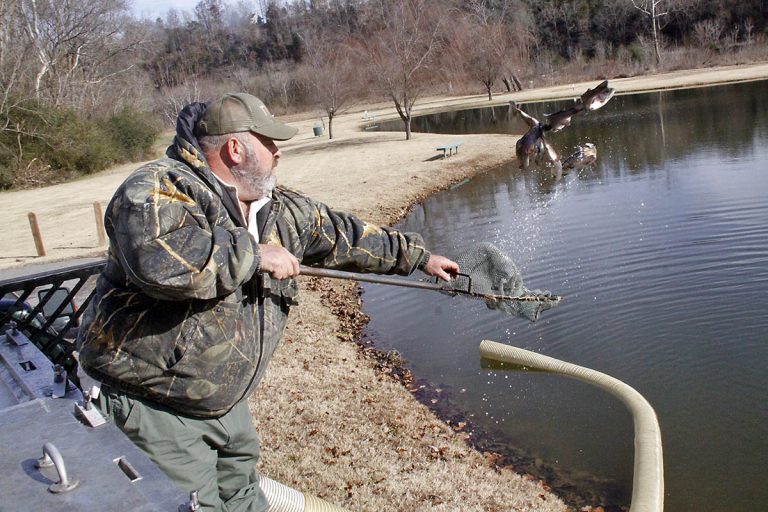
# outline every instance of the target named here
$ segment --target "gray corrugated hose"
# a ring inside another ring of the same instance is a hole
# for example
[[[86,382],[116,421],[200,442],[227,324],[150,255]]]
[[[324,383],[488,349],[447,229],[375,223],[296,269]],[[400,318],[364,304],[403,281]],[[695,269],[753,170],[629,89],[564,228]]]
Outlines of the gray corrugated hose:
[[[268,478],[260,475],[259,480],[259,485],[266,495],[269,505],[268,512],[345,512],[345,509],[342,508],[316,497],[304,494],[292,488]]]
[[[630,512],[662,512],[664,495],[662,446],[660,431],[655,412],[649,403],[633,388],[617,379],[600,372],[518,348],[488,340],[483,340],[480,345],[480,352],[482,357],[498,361],[563,375],[597,386],[619,398],[628,408],[633,416],[635,439],[635,455],[632,499]]]

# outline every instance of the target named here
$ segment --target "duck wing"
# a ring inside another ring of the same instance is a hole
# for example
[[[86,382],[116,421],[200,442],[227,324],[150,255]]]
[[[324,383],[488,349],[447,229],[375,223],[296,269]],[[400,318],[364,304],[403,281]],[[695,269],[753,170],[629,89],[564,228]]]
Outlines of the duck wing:
[[[581,147],[579,147],[576,152],[575,152],[562,161],[562,167],[564,171],[568,171],[574,169],[583,156],[583,153]]]
[[[543,143],[544,155],[545,160],[551,164],[555,166],[560,166],[560,158],[558,154],[554,148],[542,137],[541,139]]]
[[[563,167],[559,156],[552,146],[542,137],[543,147],[544,152],[543,157],[546,161],[551,167],[551,175],[559,179],[562,175]]]
[[[608,81],[606,80],[595,87],[586,91],[579,99],[587,111],[590,111],[598,109],[605,105],[614,95],[615,91],[614,89],[608,86]]]
[[[535,117],[531,116],[518,107],[518,105],[513,102],[510,102],[511,107],[516,111],[525,122],[529,128],[533,128],[541,124],[539,122]]]
[[[546,122],[543,126],[545,131],[557,132],[566,127],[570,126],[572,117],[584,110],[583,104],[576,102],[574,105],[568,108],[564,109],[552,114],[546,114]]]
[[[615,91],[608,86],[608,81],[606,80],[594,88],[588,90],[578,98],[575,101],[573,105],[555,113],[546,115],[546,122],[543,126],[545,131],[549,131],[556,132],[570,125],[572,117],[578,114],[595,110],[605,105],[613,96]]]

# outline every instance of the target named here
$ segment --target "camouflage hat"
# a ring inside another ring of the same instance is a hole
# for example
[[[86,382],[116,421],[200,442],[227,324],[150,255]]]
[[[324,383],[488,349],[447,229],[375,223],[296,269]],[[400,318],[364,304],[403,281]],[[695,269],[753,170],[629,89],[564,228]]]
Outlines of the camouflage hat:
[[[298,133],[296,128],[277,122],[260,99],[247,93],[229,93],[209,103],[206,112],[198,123],[195,132],[197,136],[216,135],[249,131],[256,133],[274,140],[288,140]]]

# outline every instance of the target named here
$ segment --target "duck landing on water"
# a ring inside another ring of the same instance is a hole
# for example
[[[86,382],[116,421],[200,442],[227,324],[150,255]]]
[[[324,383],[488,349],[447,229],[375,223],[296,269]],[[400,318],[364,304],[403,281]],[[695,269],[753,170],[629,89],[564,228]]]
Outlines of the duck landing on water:
[[[576,152],[575,152],[564,160],[563,160],[561,165],[563,174],[566,174],[572,171],[579,171],[596,163],[597,153],[595,145],[591,143],[586,143],[578,146]]]
[[[529,129],[516,143],[516,155],[521,169],[528,169],[533,161],[536,165],[544,164],[552,167],[554,172],[558,173],[565,170],[558,154],[545,138],[545,133],[549,131],[556,132],[570,125],[573,116],[598,109],[605,105],[613,96],[615,91],[608,86],[607,79],[594,88],[588,90],[574,101],[573,105],[555,113],[545,115],[547,121],[543,123],[521,110],[516,103],[510,101],[510,105],[528,125]],[[593,144],[585,144],[592,147],[586,152],[585,157],[591,152],[596,159],[596,150]],[[579,153],[578,151],[566,160],[573,158]]]

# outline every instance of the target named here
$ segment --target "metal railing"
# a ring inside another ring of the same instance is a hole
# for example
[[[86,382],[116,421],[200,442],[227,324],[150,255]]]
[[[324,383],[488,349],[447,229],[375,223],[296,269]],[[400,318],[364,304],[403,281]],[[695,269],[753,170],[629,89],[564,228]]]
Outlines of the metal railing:
[[[79,321],[94,293],[93,289],[82,299],[76,302],[75,297],[84,287],[89,279],[103,270],[107,261],[98,261],[65,266],[52,270],[25,275],[0,280],[0,298],[4,298],[4,306],[0,314],[0,326],[4,329],[12,323],[20,330],[55,364],[60,364],[70,371],[77,365],[71,353],[75,349],[74,340],[68,335],[79,325]]]

